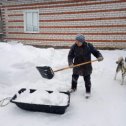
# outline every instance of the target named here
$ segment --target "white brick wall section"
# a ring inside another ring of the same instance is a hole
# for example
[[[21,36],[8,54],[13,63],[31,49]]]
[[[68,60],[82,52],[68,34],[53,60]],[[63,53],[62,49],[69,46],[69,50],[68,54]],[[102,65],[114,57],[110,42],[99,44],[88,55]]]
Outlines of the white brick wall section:
[[[25,11],[23,10],[9,10],[7,11],[8,15],[11,14],[21,14]]]
[[[91,21],[79,21],[73,22],[75,21],[67,22],[40,22],[40,26],[92,26],[97,25],[95,26],[100,25],[114,25],[112,24],[117,25],[122,25],[120,24],[125,25],[126,23],[126,19],[121,20],[119,19],[115,20],[103,20],[99,21],[101,20]],[[13,24],[15,23],[10,23],[10,25]]]
[[[70,40],[75,38],[75,35],[50,35],[36,34],[17,34],[19,35],[13,34],[9,34],[8,37],[10,38],[14,37],[12,38],[29,38],[44,39],[66,39]],[[89,40],[111,40],[109,41],[114,40],[126,40],[126,35],[85,35],[86,39]]]
[[[8,22],[8,26],[18,26],[16,27],[20,26],[24,26],[24,22]]]
[[[126,23],[125,19],[121,20],[117,19],[119,20],[105,20],[99,21],[101,20],[97,21],[83,21],[69,22],[41,22],[40,21],[39,26],[95,26],[99,25],[97,26],[102,25],[100,26],[105,25],[126,25]],[[8,26],[24,26],[24,22],[8,22],[8,24],[7,22]]]
[[[115,17],[121,17],[126,16],[126,12],[124,11],[118,13],[116,12],[106,12],[102,13],[104,12],[98,13],[94,13],[80,14],[74,14],[60,15],[48,15],[40,16],[40,20],[50,20],[65,19],[75,19],[86,18],[84,19],[89,18],[100,18]]]
[[[54,33],[52,32],[57,33],[62,33],[60,32],[64,33],[62,32],[67,33],[71,33],[75,32],[78,33],[82,33],[86,32],[87,34],[87,32],[91,33],[92,32],[96,33],[99,32],[97,33],[101,32],[105,33],[103,32],[126,32],[126,28],[124,27],[120,27],[122,28],[83,28],[85,29],[77,28],[68,28],[70,29],[64,28],[66,29],[62,28],[61,29],[57,28],[47,28],[49,29],[44,28],[42,29],[41,27],[40,32],[50,32]],[[17,31],[18,29],[17,30],[15,29],[13,30]]]
[[[117,25],[125,25],[126,23],[126,19],[123,19],[119,20],[121,19],[118,19],[114,20],[100,20],[102,21],[98,20],[94,21],[95,20],[91,21],[79,21],[73,22],[75,21],[65,22],[39,22],[40,26],[92,26],[97,25],[95,26],[100,25],[114,25],[112,24]],[[8,22],[8,26],[23,26],[24,24],[24,22]],[[23,20],[21,17],[20,19],[16,19],[19,20]],[[10,21],[10,18],[9,19]]]
[[[109,15],[107,12],[107,14],[103,13],[105,14],[98,13],[94,14],[76,14],[62,15],[58,16],[60,15],[54,15],[50,16],[52,15],[48,15],[44,16],[46,15],[42,16],[43,15],[39,16],[40,21],[41,20],[53,20],[68,19],[66,20],[71,19],[85,19],[83,20],[91,18],[93,19],[94,18],[105,18],[120,17],[126,17],[126,12],[118,12],[120,13],[115,12],[111,13],[109,11]],[[9,16],[8,19],[9,21],[14,20],[22,20],[25,18],[22,16]],[[119,19],[115,19],[113,20],[117,20]]]
[[[45,29],[47,28],[41,28],[40,30],[41,34],[43,32],[47,32],[51,33],[49,32],[54,33],[75,33],[73,32],[78,33],[100,33],[115,32],[126,32],[126,28],[124,27],[120,27],[122,28],[97,28],[99,29],[93,28],[83,28],[85,29],[77,28],[70,28],[68,29],[64,28],[66,29],[60,28],[62,29],[56,28],[51,28]],[[5,29],[9,32],[24,32],[24,29],[22,28],[18,29],[20,28],[8,28],[10,29]]]
[[[54,8],[56,7],[52,8],[43,8],[39,11],[43,13],[44,12],[52,13],[53,12],[63,12],[68,11],[66,12],[70,11],[68,12],[77,11],[86,10],[84,11],[88,10],[86,11],[91,10],[98,10],[107,9],[105,10],[109,9],[113,9],[111,8],[115,9],[124,8],[126,7],[126,3],[122,2],[122,3],[107,4],[97,4],[93,5],[79,6],[75,7],[77,6],[71,7],[72,6],[68,7],[58,7]],[[13,11],[13,13],[23,11],[23,10],[11,10],[11,13]],[[102,1],[104,0],[100,1],[103,2],[107,0]],[[23,8],[19,6],[18,8]],[[68,4],[69,3],[65,4],[68,5]],[[56,5],[58,4],[53,4]],[[8,13],[10,13],[9,11]]]
[[[67,12],[80,11],[84,11],[97,10],[101,10],[116,9],[125,8],[126,7],[126,3],[122,3],[124,2],[120,3],[108,4],[97,4],[93,5],[81,6],[68,7],[64,7],[50,8],[43,8],[39,11],[42,13],[46,13],[44,12],[49,13],[56,12],[54,13],[61,12]]]

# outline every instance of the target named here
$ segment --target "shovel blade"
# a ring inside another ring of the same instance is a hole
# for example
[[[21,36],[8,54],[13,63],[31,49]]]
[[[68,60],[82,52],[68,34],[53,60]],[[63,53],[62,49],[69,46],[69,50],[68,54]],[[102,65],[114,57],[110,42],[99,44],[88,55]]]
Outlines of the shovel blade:
[[[42,66],[44,67],[40,66],[38,66],[36,67],[39,72],[43,78],[50,79],[52,79],[54,77],[54,73],[51,67],[47,66]]]

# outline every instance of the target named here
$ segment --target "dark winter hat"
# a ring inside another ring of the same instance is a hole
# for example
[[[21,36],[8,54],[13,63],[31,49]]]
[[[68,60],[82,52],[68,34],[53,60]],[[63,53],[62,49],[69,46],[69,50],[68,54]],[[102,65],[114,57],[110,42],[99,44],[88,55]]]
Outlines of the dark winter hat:
[[[85,38],[84,35],[80,34],[78,34],[75,39],[80,42],[82,43],[85,42]]]

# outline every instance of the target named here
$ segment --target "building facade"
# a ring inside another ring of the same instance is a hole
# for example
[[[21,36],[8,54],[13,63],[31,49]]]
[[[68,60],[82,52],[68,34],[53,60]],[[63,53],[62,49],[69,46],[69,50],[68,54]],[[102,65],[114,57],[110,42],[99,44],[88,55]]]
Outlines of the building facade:
[[[3,2],[2,1],[1,14],[2,12],[3,30],[5,36],[4,40],[7,41],[15,40],[21,42],[25,44],[37,45],[42,46],[68,46],[73,45],[76,34],[80,33],[85,35],[87,42],[93,43],[96,47],[109,48],[126,48],[126,0],[28,0],[27,2],[23,0],[7,0]]]

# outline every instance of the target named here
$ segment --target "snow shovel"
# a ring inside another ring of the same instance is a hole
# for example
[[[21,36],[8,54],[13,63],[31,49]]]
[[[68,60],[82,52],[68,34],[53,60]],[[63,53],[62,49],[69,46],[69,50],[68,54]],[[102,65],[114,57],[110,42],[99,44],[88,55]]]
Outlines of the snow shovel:
[[[42,77],[48,79],[52,79],[54,77],[54,73],[60,71],[61,71],[72,68],[80,66],[94,62],[99,61],[97,60],[91,60],[93,61],[84,62],[79,64],[73,65],[66,67],[53,71],[51,67],[47,66],[42,66],[44,67],[38,66],[36,67],[37,69],[40,73]]]

